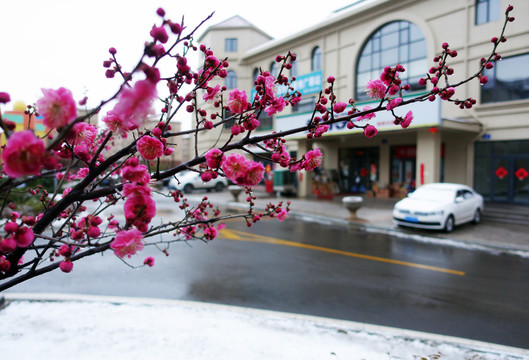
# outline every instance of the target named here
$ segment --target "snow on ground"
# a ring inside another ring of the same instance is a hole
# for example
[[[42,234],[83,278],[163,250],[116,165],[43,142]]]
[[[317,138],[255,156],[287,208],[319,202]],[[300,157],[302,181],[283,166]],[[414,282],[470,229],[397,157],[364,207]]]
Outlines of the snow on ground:
[[[430,355],[441,354],[441,359],[460,360],[529,360],[529,351],[467,340],[344,321],[210,304],[166,300],[63,295],[23,294],[7,293],[6,298],[8,306],[0,311],[0,323],[3,329],[0,333],[0,353],[2,358],[31,359],[157,359],[216,359],[242,359],[259,360],[263,359],[346,360],[415,359],[419,355],[431,360]]]

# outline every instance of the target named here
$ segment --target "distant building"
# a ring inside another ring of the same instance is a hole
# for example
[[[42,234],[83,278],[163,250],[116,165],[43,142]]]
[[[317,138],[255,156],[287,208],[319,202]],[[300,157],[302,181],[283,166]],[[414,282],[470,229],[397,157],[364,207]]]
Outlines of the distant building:
[[[401,116],[411,109],[414,114],[413,124],[406,130],[392,124],[393,118],[383,111],[371,123],[379,129],[378,135],[372,139],[365,138],[359,130],[349,130],[342,124],[337,124],[320,139],[308,141],[303,133],[289,137],[288,147],[293,154],[302,155],[310,148],[319,147],[325,155],[323,170],[333,184],[333,192],[371,194],[374,188],[379,196],[403,196],[405,186],[415,186],[438,181],[463,183],[473,186],[489,201],[529,205],[529,65],[529,1],[515,2],[513,15],[520,18],[507,26],[507,42],[498,48],[503,60],[494,62],[495,67],[485,72],[490,81],[482,86],[476,81],[460,86],[456,92],[456,98],[477,98],[477,104],[471,109],[462,110],[452,103],[438,101],[417,103],[396,110]],[[199,41],[212,48],[218,58],[228,57],[232,73],[225,80],[225,85],[245,90],[249,95],[260,69],[275,72],[274,56],[292,51],[298,59],[293,69],[297,78],[296,86],[303,94],[303,101],[271,120],[263,121],[265,129],[278,131],[308,122],[318,92],[326,86],[325,80],[330,74],[336,77],[335,91],[342,102],[354,97],[359,107],[374,105],[363,92],[368,79],[378,78],[384,66],[400,63],[407,69],[401,78],[412,86],[410,97],[426,93],[432,86],[420,86],[418,81],[432,65],[434,56],[440,53],[442,43],[447,42],[459,55],[448,60],[455,73],[452,83],[476,73],[481,58],[489,55],[492,48],[491,37],[499,34],[509,0],[457,0],[435,1],[409,0],[363,0],[342,9],[309,28],[281,39],[274,40],[238,15],[207,29]],[[299,177],[299,196],[312,196],[316,190],[309,175]],[[201,151],[218,142],[219,133],[211,132]]]
[[[29,129],[33,131],[37,137],[43,137],[47,134],[47,130],[43,123],[42,117],[29,116],[28,114],[25,114],[23,110],[12,110],[10,111],[5,111],[2,113],[2,117],[7,120],[14,122],[16,125],[15,131],[20,131]],[[6,139],[5,134],[1,133],[1,143],[0,145],[4,145],[6,143]]]

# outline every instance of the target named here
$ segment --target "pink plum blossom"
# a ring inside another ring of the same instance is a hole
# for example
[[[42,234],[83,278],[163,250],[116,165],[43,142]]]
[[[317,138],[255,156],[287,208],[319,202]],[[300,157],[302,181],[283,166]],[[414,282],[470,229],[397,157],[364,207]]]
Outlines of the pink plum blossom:
[[[398,97],[389,101],[386,107],[386,108],[388,111],[392,110],[396,107],[402,102],[402,98]]]
[[[145,265],[146,265],[150,267],[154,266],[155,262],[155,258],[151,256],[150,256],[146,258],[145,257],[144,264]]]
[[[369,138],[371,138],[377,135],[377,131],[376,127],[375,127],[371,125],[367,125],[365,129],[364,130],[364,135]]]
[[[25,226],[20,226],[17,230],[14,235],[14,239],[17,244],[18,247],[25,248],[29,246],[33,243],[34,238],[34,234],[32,230],[29,228]]]
[[[314,134],[315,137],[320,137],[330,129],[329,125],[320,125],[315,129]]]
[[[4,255],[0,256],[0,272],[6,272],[10,269],[11,265],[12,264],[8,261]]]
[[[333,110],[336,113],[340,113],[344,111],[346,109],[347,105],[345,102],[338,102],[338,103],[334,105]]]
[[[10,178],[15,178],[27,175],[37,175],[40,171],[45,153],[45,146],[43,141],[35,136],[32,131],[28,130],[14,133],[10,136],[6,146],[2,153],[3,170]]]
[[[128,223],[133,225],[139,230],[143,232],[147,231],[149,224],[156,213],[156,205],[154,201],[151,197],[145,195],[139,194],[126,200],[124,205],[124,209],[125,217]]]
[[[5,92],[0,92],[0,104],[5,104],[11,101],[9,93]]]
[[[122,120],[129,130],[135,129],[141,126],[147,116],[153,113],[152,106],[152,102],[156,96],[156,85],[152,82],[148,80],[141,80],[136,82],[132,88],[125,88],[122,90],[117,103],[112,111],[113,115],[116,116]]]
[[[10,238],[7,238],[0,240],[0,253],[7,253],[11,252],[15,250],[17,246],[17,244],[13,237],[8,237]]]
[[[408,128],[411,123],[413,119],[413,115],[412,111],[409,111],[405,116],[403,119],[404,120],[400,123],[401,127],[405,129]]]
[[[265,169],[262,163],[258,162],[250,161],[250,164],[242,180],[238,185],[249,186],[254,186],[260,183],[263,178]]]
[[[139,184],[135,182],[133,183],[127,183],[123,185],[123,189],[122,194],[125,198],[136,195],[143,195],[150,196],[151,194],[151,189],[145,184]]]
[[[45,95],[36,102],[39,112],[43,117],[43,121],[44,125],[50,128],[59,128],[67,125],[76,119],[77,113],[76,103],[70,90],[62,87],[56,90],[52,89],[42,89],[43,95]]]
[[[302,164],[303,168],[308,171],[313,171],[315,168],[320,166],[322,161],[322,156],[323,158],[321,151],[317,148],[312,150],[311,150],[305,155],[305,159]]]
[[[153,160],[162,156],[163,154],[163,145],[160,140],[150,136],[143,136],[138,140],[136,145],[137,149],[142,157],[147,160]]]
[[[229,98],[227,104],[229,109],[232,113],[241,114],[245,112],[251,106],[247,100],[246,92],[243,90],[233,89],[229,94]]]
[[[123,179],[127,180],[131,182],[139,182],[145,184],[149,183],[150,179],[150,175],[146,166],[142,164],[139,164],[135,166],[128,165],[124,167],[121,171],[121,176],[122,174]]]
[[[102,120],[110,131],[112,131],[116,133],[122,137],[125,138],[127,137],[127,132],[129,129],[128,121],[126,121],[123,119],[115,115],[113,111],[108,111],[104,118]]]
[[[226,158],[224,154],[221,150],[217,148],[213,148],[208,151],[205,155],[206,161],[207,166],[213,169],[216,169],[220,167],[222,163],[225,159]]]
[[[279,113],[283,110],[287,103],[284,99],[283,97],[276,97],[265,109],[265,111],[268,116],[270,116],[274,114]]]
[[[221,89],[220,85],[216,85],[215,87],[209,87],[206,89],[206,93],[203,95],[203,99],[205,102],[212,101],[217,101],[220,96],[221,90]]]
[[[243,178],[249,167],[249,163],[243,155],[239,154],[230,154],[222,164],[222,169],[226,175],[227,178],[236,183],[238,178]]]
[[[84,122],[80,122],[75,124],[70,132],[66,138],[71,142],[72,145],[83,145],[93,147],[98,132],[97,127]]]
[[[85,145],[79,145],[74,148],[74,153],[77,157],[83,161],[88,162],[91,160],[92,156],[92,149],[89,148]]]
[[[277,215],[277,220],[279,221],[283,221],[287,218],[288,214],[288,213],[285,209],[281,209],[281,210]]]
[[[59,267],[63,272],[68,273],[72,271],[73,267],[73,262],[72,262],[69,260],[65,260],[60,262]]]
[[[126,256],[130,257],[143,249],[143,236],[139,230],[135,229],[130,230],[126,230],[118,232],[115,238],[111,243],[110,246],[114,251],[115,255],[123,259]]]
[[[369,113],[362,116],[360,116],[356,119],[359,121],[364,120],[369,120],[376,117],[376,114],[374,113]],[[372,108],[369,106],[364,106],[362,110],[363,111],[371,110]]]
[[[383,99],[385,97],[386,89],[386,85],[380,80],[378,79],[374,79],[376,80],[370,80],[366,86],[366,91],[365,91],[368,96],[379,99]]]

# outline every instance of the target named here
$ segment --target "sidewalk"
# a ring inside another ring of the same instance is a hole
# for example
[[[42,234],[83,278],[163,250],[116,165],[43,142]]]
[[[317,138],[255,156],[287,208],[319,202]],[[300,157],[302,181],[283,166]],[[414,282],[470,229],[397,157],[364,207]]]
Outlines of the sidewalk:
[[[348,226],[358,226],[370,231],[388,232],[397,235],[406,236],[422,240],[488,248],[493,250],[525,254],[529,255],[529,226],[517,225],[484,220],[478,225],[466,224],[459,226],[451,233],[445,233],[437,231],[397,227],[393,222],[392,215],[392,209],[398,199],[386,199],[364,198],[363,206],[357,211],[357,220],[351,221],[349,212],[344,207],[341,202],[342,197],[336,197],[332,200],[310,199],[287,197],[277,197],[258,189],[253,194],[258,197],[255,203],[257,209],[264,209],[269,202],[275,203],[282,201],[290,201],[291,216],[300,217],[308,220],[335,223]],[[243,209],[248,207],[244,193],[240,194],[239,201],[235,202],[234,197],[227,191],[217,193],[192,193],[187,196],[189,200],[199,201],[203,196],[207,196],[214,204],[233,209]]]

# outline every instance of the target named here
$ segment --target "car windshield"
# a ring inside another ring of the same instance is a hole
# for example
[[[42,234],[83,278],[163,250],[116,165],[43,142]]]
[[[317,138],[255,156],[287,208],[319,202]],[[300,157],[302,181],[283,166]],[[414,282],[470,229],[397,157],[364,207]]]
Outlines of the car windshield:
[[[455,195],[453,190],[448,189],[434,188],[419,188],[409,195],[411,198],[419,200],[428,200],[437,202],[450,200],[454,199]]]

